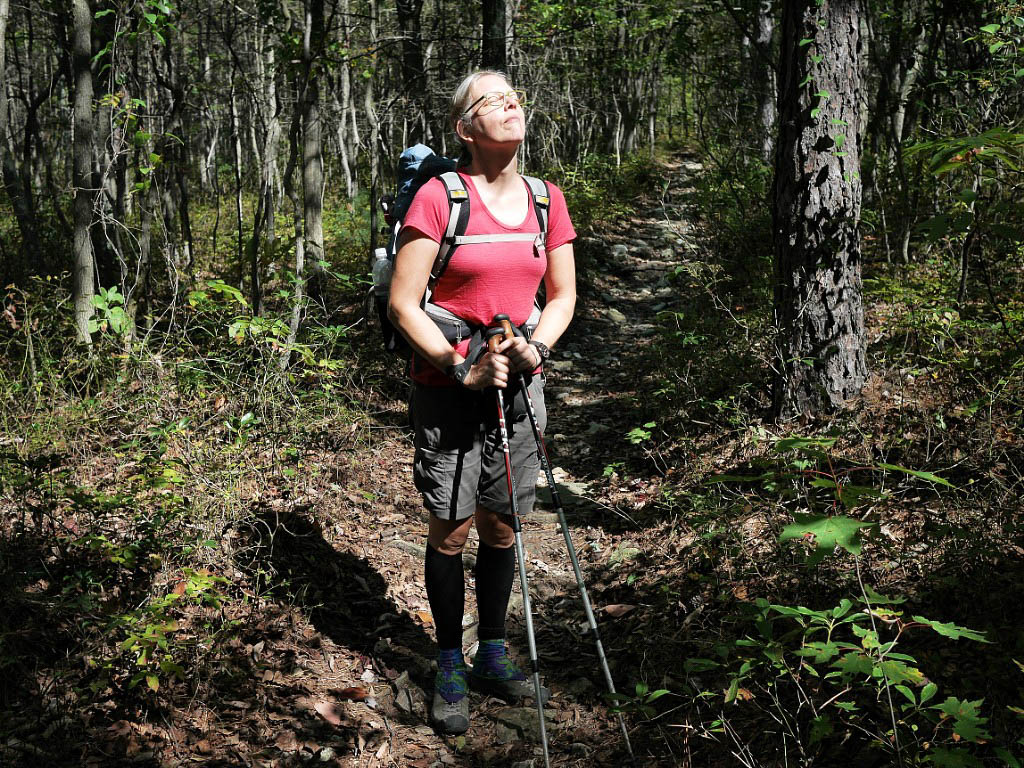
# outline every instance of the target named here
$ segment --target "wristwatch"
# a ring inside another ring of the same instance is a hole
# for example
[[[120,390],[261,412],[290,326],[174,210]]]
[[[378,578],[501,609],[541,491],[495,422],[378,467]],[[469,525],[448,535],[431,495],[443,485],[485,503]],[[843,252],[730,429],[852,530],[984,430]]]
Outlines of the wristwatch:
[[[537,349],[540,356],[541,365],[548,360],[551,354],[550,349],[542,342],[536,340],[532,340],[528,343]]]
[[[444,372],[448,377],[460,385],[464,385],[467,376],[472,365],[469,360],[465,360],[461,363],[448,365]]]

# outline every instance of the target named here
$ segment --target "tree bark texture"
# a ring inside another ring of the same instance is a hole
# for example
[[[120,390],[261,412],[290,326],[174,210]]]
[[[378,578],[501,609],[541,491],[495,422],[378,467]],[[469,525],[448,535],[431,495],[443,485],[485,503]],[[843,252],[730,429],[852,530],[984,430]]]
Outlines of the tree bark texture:
[[[303,190],[306,250],[311,274],[307,290],[310,300],[319,300],[323,293],[325,277],[321,263],[324,257],[323,210],[324,180],[324,167],[322,141],[323,127],[319,80],[321,75],[318,60],[323,54],[324,26],[324,0],[311,0],[308,21],[308,49],[304,56],[307,74],[306,95],[303,119]]]
[[[87,0],[73,0],[73,21],[72,66],[74,82],[74,134],[73,147],[74,227],[73,250],[74,257],[73,290],[74,315],[78,341],[90,344],[89,320],[94,316],[94,255],[90,233],[93,211],[93,193],[91,187],[94,135],[92,105],[93,99],[93,83],[90,65],[91,55],[91,32],[92,14]]]
[[[772,44],[775,23],[771,0],[759,0],[756,20],[755,41],[756,52],[752,60],[753,62],[759,126],[761,130],[761,154],[765,163],[772,163],[777,113],[776,74],[772,58]]]
[[[402,42],[402,51],[401,66],[403,82],[403,89],[407,93],[415,95],[422,90],[424,74],[420,16],[424,0],[396,0],[397,21]]]
[[[8,269],[11,273],[7,278],[16,280],[20,278],[32,258],[41,256],[29,187],[15,163],[15,145],[12,137],[8,136],[9,111],[5,100],[4,104],[0,106],[0,147],[3,182],[22,236],[22,254],[15,264],[8,264]],[[0,94],[7,95],[6,65],[6,29],[9,12],[9,0],[0,0]],[[34,114],[34,110],[28,114],[31,119]],[[25,129],[28,137],[29,124]],[[30,143],[26,139],[26,149]]]
[[[483,68],[507,71],[507,62],[506,13],[505,0],[482,0],[483,33],[481,62]]]
[[[826,0],[819,6],[812,0],[786,0],[783,16],[779,110],[780,128],[773,193],[775,307],[780,358],[774,393],[775,414],[783,420],[838,410],[861,390],[867,377],[861,279],[861,258],[858,227],[861,207],[859,90],[861,83],[858,0]]]

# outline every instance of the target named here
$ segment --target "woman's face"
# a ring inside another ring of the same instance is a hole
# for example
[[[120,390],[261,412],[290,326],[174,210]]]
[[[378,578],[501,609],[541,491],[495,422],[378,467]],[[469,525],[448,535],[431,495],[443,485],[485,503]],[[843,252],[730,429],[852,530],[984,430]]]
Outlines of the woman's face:
[[[493,75],[485,75],[477,80],[471,88],[472,96],[470,103],[477,102],[467,115],[468,127],[466,131],[477,147],[484,148],[491,143],[504,144],[512,143],[519,144],[525,137],[525,116],[522,108],[517,99],[511,96],[505,97],[501,104],[496,106],[489,104],[487,100],[482,98],[485,94],[506,93],[513,89],[504,78]]]

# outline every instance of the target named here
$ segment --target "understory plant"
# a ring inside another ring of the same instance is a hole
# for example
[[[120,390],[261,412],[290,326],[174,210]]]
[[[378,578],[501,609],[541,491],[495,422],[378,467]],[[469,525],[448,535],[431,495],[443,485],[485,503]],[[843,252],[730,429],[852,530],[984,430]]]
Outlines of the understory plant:
[[[834,451],[835,438],[790,437],[774,442],[771,460],[761,465],[761,474],[718,476],[713,482],[759,486],[760,492],[795,509],[793,522],[783,528],[779,540],[800,542],[809,548],[806,566],[815,568],[828,556],[853,557],[854,593],[823,609],[776,603],[762,597],[740,606],[740,637],[715,646],[716,658],[692,658],[685,664],[693,682],[712,671],[726,672],[724,693],[700,690],[698,698],[720,701],[715,717],[705,725],[707,737],[726,742],[743,765],[787,764],[812,765],[848,756],[850,764],[981,766],[986,758],[1014,767],[1021,763],[1010,747],[994,744],[984,700],[960,696],[929,677],[936,673],[919,651],[928,636],[978,644],[978,650],[991,642],[983,633],[904,610],[905,597],[879,595],[862,577],[862,536],[877,526],[874,508],[889,495],[885,485],[868,480],[892,471],[948,489],[952,484],[933,473],[882,463],[855,465],[841,461]]]
[[[808,764],[825,755],[863,751],[862,758],[873,763],[880,755],[897,764],[952,766],[981,765],[974,751],[991,740],[982,700],[962,699],[940,689],[905,645],[915,634],[930,632],[954,640],[989,643],[983,634],[952,623],[939,622],[919,615],[909,616],[898,608],[905,599],[882,596],[865,584],[861,595],[824,610],[774,604],[761,597],[747,607],[753,630],[734,642],[728,665],[730,682],[722,703],[752,707],[773,723],[757,740],[763,749],[775,748],[799,757],[798,764]],[[710,727],[727,733],[725,719],[739,719],[726,711]],[[1016,764],[1011,752],[997,747],[996,754],[1006,759],[1008,765]]]

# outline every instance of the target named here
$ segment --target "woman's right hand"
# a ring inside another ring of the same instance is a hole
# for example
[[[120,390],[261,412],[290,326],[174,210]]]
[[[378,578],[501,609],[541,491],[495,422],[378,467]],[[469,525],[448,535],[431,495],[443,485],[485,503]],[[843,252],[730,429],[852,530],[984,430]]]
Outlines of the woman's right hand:
[[[470,369],[463,383],[465,387],[474,390],[481,390],[491,386],[503,389],[507,387],[510,373],[510,362],[507,356],[500,353],[488,351],[484,353]]]

